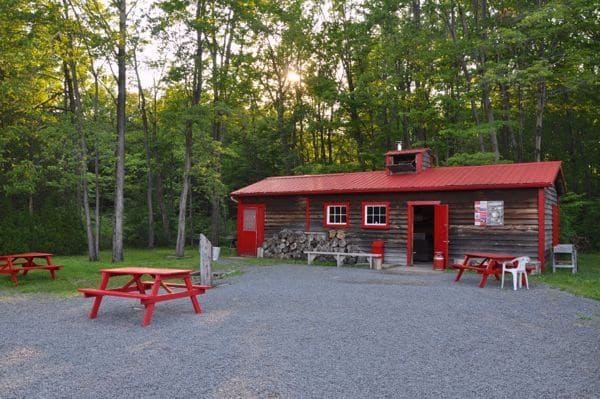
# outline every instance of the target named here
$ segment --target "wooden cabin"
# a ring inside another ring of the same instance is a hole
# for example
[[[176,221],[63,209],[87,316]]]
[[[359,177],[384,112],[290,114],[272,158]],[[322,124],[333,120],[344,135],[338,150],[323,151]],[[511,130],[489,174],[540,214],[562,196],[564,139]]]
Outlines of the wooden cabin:
[[[378,171],[295,176],[270,177],[230,193],[231,198],[237,202],[237,251],[239,255],[255,256],[265,238],[286,229],[314,234],[343,229],[345,238],[364,252],[371,252],[373,242],[384,241],[384,263],[404,265],[432,261],[435,251],[443,252],[445,265],[467,252],[499,252],[531,257],[540,261],[543,269],[550,258],[552,246],[558,243],[559,225],[558,200],[566,190],[560,162],[543,162],[454,167],[434,167],[435,159],[430,149],[416,149],[391,151],[386,154],[386,169]]]

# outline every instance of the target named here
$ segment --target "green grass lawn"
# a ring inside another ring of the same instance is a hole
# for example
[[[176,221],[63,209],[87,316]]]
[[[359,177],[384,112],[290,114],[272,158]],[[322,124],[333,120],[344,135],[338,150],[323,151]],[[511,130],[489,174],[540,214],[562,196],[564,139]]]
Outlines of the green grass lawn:
[[[545,273],[539,276],[533,276],[532,278],[571,293],[600,301],[600,253],[578,253],[578,272],[574,275],[570,269],[557,269],[556,273],[552,273],[552,267],[547,267]]]
[[[44,293],[59,296],[73,296],[78,295],[77,288],[98,286],[100,279],[99,269],[116,267],[135,266],[191,269],[195,271],[199,271],[199,254],[197,248],[187,248],[183,258],[175,258],[173,249],[169,248],[151,249],[125,249],[124,254],[125,261],[118,263],[111,263],[111,254],[109,250],[101,252],[100,262],[90,262],[86,256],[53,256],[53,263],[65,265],[63,269],[57,272],[58,279],[53,281],[50,277],[50,273],[44,270],[32,271],[26,276],[18,275],[19,286],[15,287],[8,275],[0,275],[0,290],[3,295],[31,293]],[[558,269],[554,275],[549,267],[542,276],[532,276],[532,280],[543,282],[571,293],[600,301],[600,253],[581,253],[579,257],[578,273],[573,274],[567,269]],[[237,274],[244,266],[255,265],[267,266],[280,264],[284,261],[278,259],[252,258],[235,258],[233,249],[228,248],[222,248],[220,261],[213,263],[213,271],[230,271]],[[285,260],[285,263],[306,264],[306,260]],[[326,262],[321,265],[334,265],[334,262]],[[118,278],[110,281],[118,283]]]
[[[4,295],[12,293],[36,293],[41,292],[58,296],[68,296],[79,295],[77,288],[91,287],[97,288],[100,281],[100,269],[117,267],[134,266],[171,268],[199,270],[199,254],[197,248],[187,248],[183,258],[174,258],[174,249],[168,248],[158,249],[124,249],[124,261],[119,263],[111,263],[111,250],[102,251],[99,262],[90,262],[87,256],[53,256],[53,263],[64,265],[63,269],[57,272],[57,280],[52,280],[48,271],[44,270],[30,271],[26,276],[18,275],[19,286],[15,287],[8,275],[0,274],[0,289]],[[213,262],[213,271],[226,270],[232,268],[227,263]],[[119,278],[113,278],[111,282],[119,283]]]

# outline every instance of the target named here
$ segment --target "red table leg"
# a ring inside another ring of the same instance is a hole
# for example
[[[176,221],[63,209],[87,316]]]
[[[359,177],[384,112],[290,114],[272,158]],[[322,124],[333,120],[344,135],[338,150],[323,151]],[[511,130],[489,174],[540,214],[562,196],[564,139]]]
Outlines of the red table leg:
[[[155,302],[151,302],[146,304],[146,312],[143,323],[143,326],[147,326],[151,323]],[[161,278],[158,274],[154,278],[154,282],[152,287],[151,294],[150,293],[151,298],[156,298],[158,295],[159,289],[161,285]]]
[[[190,298],[192,302],[194,309],[197,314],[202,312],[200,305],[196,296],[197,295],[191,295]],[[186,286],[189,292],[192,292],[193,289],[191,281],[191,278],[188,276],[184,278],[184,279]]]
[[[481,282],[480,282],[479,286],[480,288],[484,288],[486,283],[489,276],[489,274],[483,273]]]
[[[459,271],[455,279],[455,282],[459,281],[461,277],[464,272],[465,269],[459,269]]]
[[[95,298],[93,306],[89,316],[90,320],[96,318],[99,308],[103,298],[104,297],[99,295],[95,297]],[[100,287],[101,290],[105,290],[108,284],[109,277],[109,273],[102,273],[102,275]]]
[[[16,273],[11,273],[11,279],[15,285],[16,286],[18,286],[18,281],[16,275]]]

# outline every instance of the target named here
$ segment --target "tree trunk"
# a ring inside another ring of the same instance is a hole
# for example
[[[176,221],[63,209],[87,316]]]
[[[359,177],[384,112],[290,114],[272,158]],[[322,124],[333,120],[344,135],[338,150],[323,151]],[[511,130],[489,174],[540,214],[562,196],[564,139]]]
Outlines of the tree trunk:
[[[191,183],[190,173],[192,168],[193,132],[193,121],[190,119],[186,121],[185,136],[185,151],[183,181],[179,204],[178,222],[178,226],[176,246],[176,257],[184,257],[186,222],[186,215],[187,201]],[[203,78],[202,74],[203,70],[202,56],[203,52],[203,35],[202,26],[198,24],[195,31],[196,35],[196,51],[194,59],[194,65],[193,88],[190,107],[192,112],[196,112],[201,97]],[[204,0],[199,0],[196,4],[196,20],[202,20],[205,9],[205,4]]]
[[[184,257],[185,243],[186,220],[187,200],[189,195],[190,185],[190,175],[192,163],[193,130],[192,125],[192,121],[188,120],[186,124],[185,139],[185,147],[184,170],[183,183],[180,196],[178,218],[178,227],[176,247],[176,257]]]
[[[95,252],[99,261],[100,255],[100,227],[101,223],[100,216],[100,178],[99,155],[99,150],[96,136],[94,136],[94,163],[95,185],[95,237],[94,244]],[[99,117],[99,80],[98,73],[95,68],[89,47],[87,52],[90,56],[90,70],[94,79],[94,92],[93,115],[94,123],[97,125]]]
[[[495,161],[499,161],[500,156],[499,152],[496,128],[493,126],[494,122],[494,117],[491,99],[491,84],[485,80],[486,51],[482,48],[479,52],[479,71],[482,81],[482,100],[485,116],[486,114],[487,123],[490,124],[489,136]],[[479,7],[476,3],[475,12],[476,25],[479,31],[481,40],[485,43],[488,41],[488,36],[484,26],[479,19]],[[482,0],[481,5],[481,19],[485,22],[487,22],[488,15],[487,2],[486,0]]]
[[[536,113],[535,136],[535,149],[534,147],[535,161],[539,163],[542,159],[542,147],[541,149],[542,142],[543,120],[543,116],[545,107],[546,95],[546,85],[544,80],[537,83],[536,108]]]
[[[346,76],[349,97],[347,103],[347,107],[350,117],[350,132],[357,145],[358,160],[362,170],[365,168],[365,162],[363,154],[364,150],[364,141],[360,126],[361,122],[355,96],[355,89],[351,67],[349,60],[343,60],[342,62]]]
[[[134,65],[140,101],[140,111],[142,119],[142,123],[144,136],[144,143],[145,157],[147,172],[147,186],[146,195],[148,218],[147,223],[148,227],[147,246],[149,248],[154,248],[154,240],[155,236],[154,231],[153,189],[153,171],[151,159],[149,140],[149,127],[146,106],[146,101],[139,73],[139,68],[136,55],[136,49],[134,49],[133,54]]]
[[[101,229],[100,208],[100,180],[99,161],[99,157],[97,145],[95,144],[94,168],[95,176],[95,234],[95,240],[94,247],[99,261],[100,251],[100,233]]]
[[[123,225],[124,203],[124,182],[125,172],[124,168],[125,156],[125,127],[126,117],[125,113],[126,99],[126,49],[127,31],[126,21],[127,15],[126,4],[126,0],[119,0],[118,4],[119,8],[119,24],[118,61],[118,86],[117,109],[117,138],[116,161],[116,181],[115,190],[114,213],[113,238],[112,247],[112,262],[118,262],[123,261]]]
[[[92,226],[89,199],[87,176],[87,146],[83,122],[83,113],[75,62],[72,56],[70,60],[75,102],[75,126],[80,138],[80,152],[79,156],[80,166],[80,176],[82,188],[82,199],[84,211],[88,249],[88,257],[90,261],[98,261],[98,255],[94,243],[94,235]],[[72,50],[72,40],[69,38],[69,46]]]
[[[516,158],[517,147],[517,143],[513,128],[510,123],[511,119],[511,108],[508,88],[508,84],[504,83],[500,83],[500,87],[502,95],[502,103],[504,114],[504,120],[507,122],[503,128],[505,136],[506,142],[507,152],[511,154],[512,160]]]
[[[211,241],[214,246],[220,246],[220,218],[221,198],[215,194],[211,200]]]
[[[165,197],[161,170],[159,166],[160,164],[160,158],[158,150],[158,145],[157,132],[158,128],[157,113],[157,88],[155,87],[153,98],[152,115],[153,115],[152,122],[152,153],[155,164],[157,167],[155,171],[156,183],[156,188],[160,212],[161,212],[162,225],[164,237],[169,242],[171,232],[170,231],[169,215],[165,201]]]
[[[471,113],[476,126],[480,126],[480,120],[475,99],[473,95],[471,95],[472,91],[472,86],[471,82],[472,78],[465,59],[465,55],[461,53],[458,58],[459,63],[464,76],[466,91],[467,95],[469,96]],[[458,40],[456,30],[456,23],[454,14],[454,10],[452,10],[451,18],[447,21],[453,42],[458,46]],[[462,6],[458,3],[458,9],[464,36],[465,34],[466,36],[468,27]],[[481,134],[478,134],[479,146],[481,152],[485,152],[485,146],[483,138]]]
[[[519,84],[517,87],[517,103],[519,119],[519,125],[517,139],[517,151],[516,156],[517,162],[522,162],[524,158],[524,148],[523,146],[524,142],[523,137],[525,122],[525,113],[523,107],[523,97],[522,88]]]
[[[86,234],[88,249],[88,257],[90,261],[98,261],[98,256],[94,242],[94,235],[91,218],[87,177],[87,146],[83,120],[83,111],[76,64],[74,55],[73,44],[73,37],[71,31],[67,35],[67,54],[69,67],[67,69],[70,73],[70,79],[72,91],[70,98],[73,103],[71,107],[73,113],[75,129],[79,136],[80,146],[80,151],[78,155],[82,200],[86,229]],[[63,0],[63,4],[65,9],[65,20],[69,20],[69,7],[67,1]]]

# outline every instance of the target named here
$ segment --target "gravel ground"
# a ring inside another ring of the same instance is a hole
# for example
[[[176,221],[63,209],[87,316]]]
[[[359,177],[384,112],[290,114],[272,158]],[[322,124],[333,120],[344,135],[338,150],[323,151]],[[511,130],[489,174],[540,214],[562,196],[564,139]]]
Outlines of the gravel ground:
[[[490,281],[485,289],[478,289],[479,276],[467,274],[456,284],[451,273],[420,273],[413,271],[382,272],[353,268],[295,266],[249,267],[243,275],[232,277],[200,298],[204,313],[196,316],[188,299],[157,303],[151,326],[142,328],[143,309],[137,302],[120,298],[106,298],[95,321],[87,318],[93,300],[80,297],[58,299],[41,296],[13,297],[8,289],[0,293],[0,398],[380,398],[600,398],[600,302],[584,299],[538,284],[527,291],[500,290],[498,282]]]

